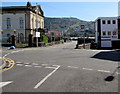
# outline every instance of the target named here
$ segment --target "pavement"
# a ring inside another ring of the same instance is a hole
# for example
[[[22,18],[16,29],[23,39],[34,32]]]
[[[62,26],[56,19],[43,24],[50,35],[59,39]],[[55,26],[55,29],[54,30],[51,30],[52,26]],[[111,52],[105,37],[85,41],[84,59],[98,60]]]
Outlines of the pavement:
[[[6,58],[10,58],[15,61],[14,62],[14,66],[10,69],[6,71],[2,72],[2,77],[3,79],[0,86],[2,88],[3,92],[118,92],[118,77],[119,71],[118,66],[119,62],[120,62],[118,58],[119,51],[109,50],[100,50],[80,49],[74,49],[76,45],[76,42],[68,42],[70,43],[61,44],[49,47],[41,48],[32,48],[13,50],[3,50],[3,54]],[[115,78],[110,80],[112,81],[107,81],[107,78],[111,76]],[[108,55],[110,55],[111,55],[117,58],[112,60],[110,59],[113,58]]]

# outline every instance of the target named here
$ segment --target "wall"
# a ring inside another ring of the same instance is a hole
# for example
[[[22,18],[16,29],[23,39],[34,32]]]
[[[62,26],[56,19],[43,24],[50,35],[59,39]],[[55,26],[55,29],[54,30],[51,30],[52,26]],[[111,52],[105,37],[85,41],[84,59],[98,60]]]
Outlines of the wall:
[[[24,36],[25,39],[25,13],[13,13],[15,14],[11,13],[5,13],[1,14],[0,15],[2,15],[2,32],[3,32],[2,36],[5,43],[7,41],[4,39],[7,39],[7,34],[13,35],[15,30],[16,32],[16,36],[18,36],[18,33],[22,33]],[[10,18],[11,20],[11,29],[7,29],[7,18]],[[20,19],[21,18],[22,18],[24,22],[24,24],[23,29],[20,29],[20,21],[19,23]]]

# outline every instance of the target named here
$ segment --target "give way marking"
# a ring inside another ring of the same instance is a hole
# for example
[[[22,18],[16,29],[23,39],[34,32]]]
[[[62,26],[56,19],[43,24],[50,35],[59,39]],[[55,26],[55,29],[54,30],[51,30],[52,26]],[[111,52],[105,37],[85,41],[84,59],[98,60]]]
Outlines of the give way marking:
[[[1,88],[13,82],[14,81],[9,81],[5,82],[0,82],[0,88]]]
[[[52,65],[56,67],[55,69],[44,78],[33,88],[36,89],[42,85],[51,75],[57,71],[60,67],[59,65]]]

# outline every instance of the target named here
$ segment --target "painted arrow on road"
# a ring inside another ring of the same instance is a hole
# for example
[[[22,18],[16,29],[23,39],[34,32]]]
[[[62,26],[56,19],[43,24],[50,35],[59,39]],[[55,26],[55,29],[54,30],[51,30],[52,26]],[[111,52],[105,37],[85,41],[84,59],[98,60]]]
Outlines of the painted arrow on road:
[[[13,82],[14,81],[9,81],[5,82],[0,82],[0,88],[1,88]]]

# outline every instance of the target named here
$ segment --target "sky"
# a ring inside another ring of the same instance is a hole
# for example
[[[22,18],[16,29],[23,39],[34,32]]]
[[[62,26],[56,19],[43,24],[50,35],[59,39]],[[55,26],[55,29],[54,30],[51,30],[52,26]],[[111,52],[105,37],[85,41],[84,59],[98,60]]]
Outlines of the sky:
[[[89,21],[93,21],[99,17],[114,17],[118,16],[118,2],[31,2],[31,4],[35,6],[36,4],[36,3],[41,6],[41,7],[44,12],[44,16],[47,17],[57,17],[55,18],[59,17],[61,18],[64,17],[73,17],[83,20]],[[26,6],[26,2],[2,2],[2,6]]]

